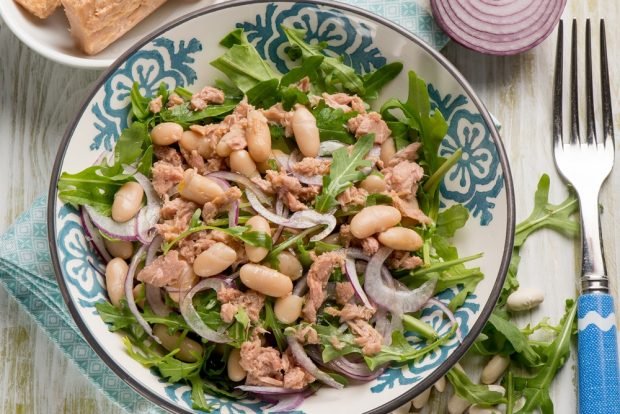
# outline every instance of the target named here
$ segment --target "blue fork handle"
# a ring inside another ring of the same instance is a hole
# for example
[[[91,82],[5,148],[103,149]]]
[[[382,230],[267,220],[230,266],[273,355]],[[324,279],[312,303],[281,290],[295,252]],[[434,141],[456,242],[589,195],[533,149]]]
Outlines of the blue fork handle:
[[[614,302],[611,295],[602,293],[591,293],[581,295],[578,300],[578,365],[579,387],[579,414],[620,414],[620,370],[619,365],[616,320],[614,309]]]

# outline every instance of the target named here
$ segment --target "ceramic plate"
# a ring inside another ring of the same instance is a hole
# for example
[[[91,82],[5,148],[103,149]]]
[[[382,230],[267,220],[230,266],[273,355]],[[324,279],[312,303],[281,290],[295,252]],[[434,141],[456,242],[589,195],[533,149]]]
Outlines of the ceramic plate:
[[[482,328],[493,308],[506,274],[512,249],[514,222],[514,200],[509,166],[498,134],[484,105],[456,69],[443,57],[407,31],[379,17],[349,6],[319,1],[302,3],[285,1],[275,3],[242,1],[217,5],[185,17],[158,31],[123,55],[100,79],[67,131],[56,161],[49,198],[50,240],[57,277],[70,311],[88,342],[108,365],[133,388],[162,407],[176,412],[191,412],[190,391],[186,385],[168,383],[129,357],[125,351],[119,334],[111,332],[95,311],[94,304],[106,299],[100,264],[89,249],[76,210],[57,199],[56,182],[61,171],[76,172],[92,164],[102,152],[109,151],[129,119],[129,90],[134,80],[140,81],[143,94],[153,94],[162,80],[169,85],[198,89],[222,76],[208,63],[224,51],[217,42],[235,27],[242,27],[262,55],[281,71],[286,71],[285,37],[279,28],[282,24],[306,29],[312,38],[327,42],[329,54],[341,56],[357,70],[364,72],[392,61],[399,61],[428,81],[430,97],[449,122],[449,131],[440,149],[441,156],[448,156],[459,148],[463,148],[463,157],[447,174],[440,188],[444,206],[460,202],[471,212],[471,218],[455,240],[461,256],[483,252],[485,256],[474,263],[486,274],[484,279],[455,313],[464,342],[453,340],[421,359],[404,367],[390,369],[374,381],[337,390],[324,388],[306,400],[299,410],[310,414],[332,412],[337,406],[349,413],[385,413],[401,405],[439,379],[466,351]],[[256,400],[233,401],[208,396],[208,401],[222,413],[244,413],[261,412],[269,406]],[[404,72],[386,88],[377,102],[393,97],[406,98],[407,78]],[[441,334],[448,330],[448,322],[436,307],[424,310],[423,318]],[[448,289],[438,296],[446,302],[458,292]]]

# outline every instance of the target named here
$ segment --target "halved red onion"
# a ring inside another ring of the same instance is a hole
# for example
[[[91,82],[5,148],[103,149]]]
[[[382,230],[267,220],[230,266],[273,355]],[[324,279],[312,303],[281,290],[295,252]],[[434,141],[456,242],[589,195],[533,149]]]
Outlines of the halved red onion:
[[[439,300],[434,298],[430,298],[425,305],[433,306],[437,306],[448,318],[450,322],[450,327],[458,324],[458,323],[454,314],[448,307]],[[457,327],[455,334],[459,342],[462,343],[463,339],[460,331]]]
[[[341,384],[333,379],[330,375],[320,370],[312,361],[305,351],[302,345],[291,335],[287,336],[287,341],[292,354],[298,364],[302,367],[318,380],[331,387],[338,389],[344,388],[343,384]]]
[[[478,0],[457,1],[451,0],[432,0],[431,4],[434,17],[441,28],[455,41],[468,48],[484,53],[498,55],[513,55],[530,49],[542,42],[553,30],[559,20],[567,0],[522,0],[500,1]]]
[[[234,227],[238,225],[239,213],[239,200],[234,200],[231,204],[228,210],[229,227]],[[225,191],[230,188],[229,183],[225,180],[215,177],[210,177]]]
[[[125,295],[128,307],[138,323],[150,337],[154,339],[157,343],[161,344],[160,339],[154,335],[150,326],[142,316],[137,307],[133,292],[133,284],[135,275],[138,265],[143,258],[147,250],[148,246],[142,245],[134,255],[131,260],[125,282]]]
[[[342,148],[347,146],[348,145],[340,141],[334,140],[328,140],[320,143],[319,150],[319,156],[331,156],[332,153],[338,149]]]
[[[189,326],[200,336],[212,342],[221,343],[226,343],[231,341],[231,338],[224,334],[215,331],[208,327],[201,319],[193,305],[193,298],[196,293],[208,289],[213,289],[217,291],[223,287],[224,283],[222,280],[215,278],[208,278],[201,281],[192,288],[182,299],[180,305],[180,310],[182,315]]]
[[[97,212],[95,209],[88,205],[83,205],[82,208],[84,209],[91,219],[93,224],[103,233],[107,236],[111,238],[126,241],[138,241],[138,235],[136,231],[136,219],[135,217],[124,223],[118,223],[110,217],[105,216]]]
[[[248,189],[252,191],[258,198],[262,203],[268,204],[272,204],[272,199],[268,196],[254,183],[248,178],[240,174],[226,171],[217,171],[206,175],[211,178],[213,177],[218,178],[225,180],[234,182],[243,185],[246,189],[246,193]]]
[[[386,284],[381,275],[383,264],[393,250],[386,247],[381,247],[375,255],[371,259],[366,270],[364,287],[367,294],[376,304],[392,312],[393,316],[400,315],[404,313],[416,312],[432,297],[436,283],[436,279],[432,279],[426,282],[416,289],[404,291],[390,287]]]
[[[366,307],[370,308],[374,308],[370,302],[359,281],[357,272],[355,262],[352,258],[348,257],[345,260],[345,268],[347,276],[353,287],[356,295],[362,302]]]
[[[373,371],[369,369],[366,363],[362,362],[355,362],[351,361],[344,356],[339,357],[327,363],[323,362],[321,352],[318,347],[309,347],[307,353],[311,359],[320,365],[331,370],[341,374],[353,380],[365,382],[371,381],[377,378],[385,371],[386,367],[385,365],[379,367]]]
[[[80,216],[82,224],[85,234],[87,240],[89,240],[94,249],[98,255],[102,258],[105,263],[108,263],[112,258],[105,246],[104,240],[99,231],[93,223],[89,215],[84,208],[80,208]]]

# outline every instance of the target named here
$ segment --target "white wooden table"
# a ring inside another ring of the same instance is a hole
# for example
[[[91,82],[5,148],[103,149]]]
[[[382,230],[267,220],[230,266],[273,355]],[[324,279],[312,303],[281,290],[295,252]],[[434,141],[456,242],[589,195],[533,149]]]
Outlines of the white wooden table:
[[[65,67],[43,59],[20,43],[0,19],[0,233],[22,212],[27,209],[35,198],[46,191],[55,155],[64,130],[99,73]],[[490,57],[471,52],[452,44],[444,52],[472,84],[490,110],[502,123],[502,135],[510,160],[515,184],[518,221],[529,214],[539,176],[544,172],[552,176],[552,200],[562,201],[566,191],[556,172],[552,161],[550,136],[551,120],[550,112],[553,63],[556,36],[552,35],[536,49],[515,57]],[[4,291],[0,287],[0,413],[120,413],[119,409],[111,403],[90,384]],[[576,270],[579,264],[575,243],[550,232],[541,232],[525,244],[519,275],[522,285],[538,285],[547,292],[546,300],[536,312],[522,316],[523,324],[549,315],[555,322],[563,311],[564,299],[575,296],[577,287]],[[597,22],[602,16],[607,20],[609,53],[615,114],[615,129],[620,141],[620,64],[620,2],[605,0],[569,0],[564,15],[565,20],[576,16],[582,24],[587,16]],[[604,207],[603,226],[608,268],[614,293],[618,286],[617,265],[620,254],[616,241],[620,239],[620,226],[616,226],[614,216],[620,208],[620,167],[617,167],[604,188],[601,202]],[[557,413],[575,412],[574,372],[575,365],[573,354],[553,386],[553,399]]]

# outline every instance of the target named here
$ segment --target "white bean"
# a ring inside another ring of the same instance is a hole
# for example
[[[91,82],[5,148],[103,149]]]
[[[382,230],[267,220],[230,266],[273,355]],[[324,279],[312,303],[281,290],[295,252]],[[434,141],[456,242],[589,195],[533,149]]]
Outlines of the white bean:
[[[381,144],[380,158],[382,162],[386,165],[392,159],[396,152],[395,142],[393,138],[389,138]]]
[[[289,277],[294,281],[300,278],[303,274],[303,268],[301,263],[293,253],[286,251],[280,253],[277,258],[279,262],[278,270],[282,273]]]
[[[491,384],[492,385],[488,385],[488,389],[491,391],[500,393],[503,397],[505,395],[506,391],[507,390],[503,387],[504,386]]]
[[[387,186],[384,179],[379,176],[375,174],[371,174],[360,183],[360,187],[368,192],[368,193],[373,194],[381,193],[387,190]]]
[[[416,409],[420,409],[424,407],[427,403],[430,397],[432,387],[429,387],[420,394],[417,396],[412,400],[413,406]]]
[[[118,222],[121,223],[127,222],[135,216],[141,208],[144,191],[141,185],[136,182],[128,182],[119,189],[114,196],[114,199],[111,211],[113,219]]]
[[[267,160],[271,153],[271,136],[267,120],[261,112],[257,110],[250,110],[247,117],[247,122],[246,137],[249,153],[255,162],[262,162]]]
[[[135,285],[132,291],[134,298],[136,304],[139,308],[144,309],[145,295],[145,287],[143,283],[142,283]]]
[[[351,233],[358,239],[363,239],[372,235],[378,232],[382,232],[394,226],[400,222],[401,218],[400,211],[393,207],[384,205],[376,205],[374,206],[366,207],[356,214],[351,221],[350,226]]]
[[[281,297],[289,295],[292,291],[293,285],[291,279],[287,276],[273,269],[260,265],[248,263],[242,266],[240,270],[240,278],[244,285],[258,292],[271,297]]]
[[[449,414],[461,414],[465,412],[465,411],[471,404],[470,402],[460,397],[456,393],[449,399],[447,407]]]
[[[481,383],[486,384],[491,384],[497,381],[507,368],[510,362],[510,359],[504,356],[500,355],[496,355],[484,366],[481,376]]]
[[[153,143],[157,145],[163,146],[170,145],[179,141],[183,134],[183,128],[181,125],[171,122],[165,122],[157,125],[153,128],[150,135]]]
[[[179,348],[179,352],[174,355],[177,359],[187,362],[195,362],[202,356],[203,348],[201,344],[194,340],[186,337],[181,340],[181,332],[175,332],[171,335],[168,331],[168,327],[161,324],[156,324],[153,328],[153,334],[160,339],[162,346],[169,351]]]
[[[446,376],[442,377],[434,384],[435,389],[440,393],[443,393],[445,389],[446,385],[446,381],[445,377]]]
[[[268,221],[260,215],[257,215],[252,217],[247,221],[246,225],[253,231],[263,232],[271,235],[271,229]],[[261,261],[266,257],[269,252],[269,250],[263,247],[252,246],[245,242],[245,250],[249,260],[252,262],[257,263]]]
[[[256,164],[250,155],[247,150],[238,150],[236,151],[232,151],[230,155],[230,167],[231,171],[239,173],[249,178],[259,175]]]
[[[195,260],[193,264],[193,269],[195,274],[202,277],[207,277],[217,275],[233,264],[237,259],[237,255],[236,251],[222,242],[217,242],[199,255]]]
[[[193,201],[200,205],[204,205],[206,203],[223,194],[224,190],[214,181],[209,178],[200,175],[193,169],[189,169],[184,172],[184,178],[178,186],[179,193],[184,198],[188,200]]]
[[[179,143],[179,146],[189,152],[195,150],[200,155],[205,158],[210,158],[213,154],[213,149],[210,142],[207,138],[196,132],[191,130],[183,132],[183,133]]]
[[[395,250],[414,251],[419,249],[423,246],[423,241],[421,237],[418,233],[411,229],[403,227],[394,227],[382,232],[378,236],[378,240],[384,245]]]
[[[118,240],[112,240],[104,239],[104,243],[107,251],[109,252],[112,257],[116,257],[124,259],[128,259],[132,257],[133,253],[133,243],[128,241]]]
[[[544,292],[535,288],[522,287],[509,295],[507,299],[507,306],[510,311],[523,311],[532,309],[536,307],[544,301]]]
[[[235,348],[230,353],[228,358],[227,367],[227,371],[229,379],[234,382],[238,382],[243,380],[246,376],[246,372],[239,363],[241,358],[240,354],[240,350]]]
[[[125,297],[125,290],[124,286],[128,271],[128,265],[125,260],[118,258],[114,258],[107,264],[105,274],[107,292],[112,304],[117,307],[120,305],[120,300]]]
[[[292,119],[292,127],[296,142],[301,153],[306,157],[314,157],[318,156],[320,144],[320,139],[319,130],[317,126],[316,120],[312,113],[304,106],[297,104]]]
[[[276,317],[281,323],[288,324],[294,323],[300,316],[304,300],[303,298],[292,294],[287,296],[278,298],[275,302],[274,309],[274,313]]]

